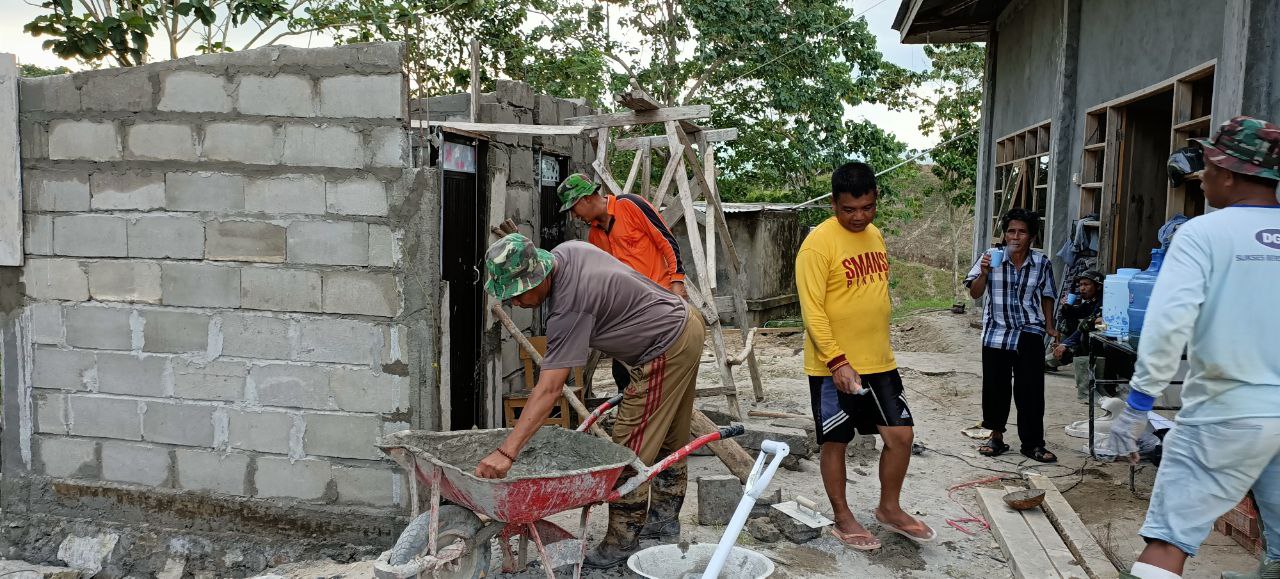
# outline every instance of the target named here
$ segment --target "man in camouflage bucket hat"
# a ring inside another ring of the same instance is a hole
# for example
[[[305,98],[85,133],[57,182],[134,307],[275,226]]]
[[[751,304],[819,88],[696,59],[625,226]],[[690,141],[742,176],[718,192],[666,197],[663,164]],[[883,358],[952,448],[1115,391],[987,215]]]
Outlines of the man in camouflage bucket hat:
[[[1220,209],[1188,220],[1175,234],[1151,295],[1125,410],[1114,420],[1106,444],[1115,456],[1136,460],[1137,438],[1146,430],[1150,410],[1176,372],[1185,350],[1189,367],[1181,395],[1183,402],[1173,429],[1164,437],[1162,458],[1141,535],[1148,543],[1126,577],[1169,579],[1181,576],[1187,556],[1194,556],[1218,518],[1234,508],[1251,490],[1262,518],[1267,547],[1259,569],[1252,573],[1223,572],[1225,579],[1280,579],[1280,356],[1276,356],[1275,331],[1280,322],[1280,210],[1275,190],[1280,176],[1280,127],[1251,117],[1237,117],[1223,126],[1212,140],[1197,140],[1205,148],[1206,165],[1201,181],[1207,203]]]
[[[493,244],[486,253],[487,290],[499,299],[522,308],[537,308],[545,303],[547,347],[539,378],[513,431],[476,469],[477,477],[504,478],[531,436],[541,427],[560,395],[572,368],[584,365],[592,347],[630,366],[631,383],[618,409],[612,434],[613,441],[630,449],[649,466],[688,443],[696,379],[706,331],[701,314],[689,308],[683,300],[596,247],[580,241],[567,241],[549,252],[535,248],[532,241],[520,234],[511,234]],[[638,549],[641,534],[671,539],[679,535],[679,515],[687,483],[687,468],[683,461],[664,471],[668,474],[610,504],[608,529],[604,540],[584,560],[588,568],[605,568],[617,565]]]

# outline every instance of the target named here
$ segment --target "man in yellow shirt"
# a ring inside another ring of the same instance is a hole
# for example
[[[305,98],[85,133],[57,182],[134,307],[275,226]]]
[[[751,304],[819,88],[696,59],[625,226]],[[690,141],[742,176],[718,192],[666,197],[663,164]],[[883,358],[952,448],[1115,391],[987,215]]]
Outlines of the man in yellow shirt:
[[[938,534],[927,525],[905,513],[898,501],[911,456],[914,424],[890,345],[889,263],[883,236],[873,224],[878,193],[874,171],[865,163],[852,162],[839,167],[832,176],[832,217],[815,228],[803,242],[796,260],[796,277],[805,330],[804,361],[809,380],[823,482],[837,523],[831,532],[846,545],[859,550],[874,550],[882,543],[855,519],[846,501],[846,447],[856,434],[879,434],[884,442],[879,471],[881,494],[874,516],[886,528],[922,544],[934,540]]]

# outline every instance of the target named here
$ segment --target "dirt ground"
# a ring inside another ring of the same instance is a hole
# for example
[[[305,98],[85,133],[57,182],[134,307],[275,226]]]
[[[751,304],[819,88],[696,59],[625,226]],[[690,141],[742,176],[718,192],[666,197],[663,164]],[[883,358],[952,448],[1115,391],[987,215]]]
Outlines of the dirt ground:
[[[1074,381],[1067,372],[1046,375],[1046,428],[1049,448],[1061,458],[1058,465],[1040,465],[1014,452],[992,460],[977,455],[976,442],[959,433],[980,418],[980,331],[972,327],[978,316],[928,312],[897,321],[893,333],[894,347],[916,423],[916,440],[928,450],[913,458],[903,493],[903,507],[927,521],[940,535],[937,543],[922,548],[879,527],[871,516],[879,492],[874,469],[879,453],[864,451],[849,458],[849,499],[859,520],[880,537],[885,547],[869,554],[847,549],[828,534],[801,546],[786,542],[760,544],[744,532],[738,544],[768,555],[777,565],[776,577],[917,577],[990,578],[1011,577],[1009,567],[992,535],[974,523],[965,524],[974,534],[966,534],[946,522],[981,514],[971,488],[948,494],[948,487],[993,476],[1017,478],[1021,472],[1032,469],[1052,478],[1097,538],[1127,569],[1143,546],[1138,534],[1155,471],[1148,465],[1137,474],[1137,495],[1128,489],[1128,467],[1091,461],[1083,452],[1083,440],[1065,436],[1063,426],[1086,416],[1086,407],[1076,402]],[[800,334],[766,336],[756,346],[767,399],[753,406],[744,394],[742,408],[809,414],[808,386],[803,371]],[[1190,560],[1184,577],[1215,579],[1222,570],[1252,570],[1256,560],[1228,538],[1214,532],[1195,559]],[[696,478],[727,473],[715,457],[690,458],[690,486],[682,513],[683,541],[717,543],[724,529],[697,526]],[[800,494],[826,504],[815,458],[800,461],[800,471],[779,470],[770,488],[782,488],[784,501]],[[718,385],[718,375],[708,350],[698,381],[703,386]],[[606,510],[597,507],[588,530],[593,545],[603,535]],[[568,529],[577,530],[577,513],[565,513],[552,519]],[[726,403],[721,399],[699,399],[700,407],[724,411]],[[525,572],[504,577],[534,578],[546,576],[536,563]],[[631,577],[625,569],[584,574],[588,577]],[[740,372],[739,391],[749,393],[749,380]],[[773,419],[748,418],[747,427],[769,423]],[[291,577],[339,576],[293,571]],[[740,347],[740,339],[730,338],[731,349]],[[1012,433],[1017,419],[1015,410],[1010,427]],[[989,485],[1016,484],[1008,480]]]

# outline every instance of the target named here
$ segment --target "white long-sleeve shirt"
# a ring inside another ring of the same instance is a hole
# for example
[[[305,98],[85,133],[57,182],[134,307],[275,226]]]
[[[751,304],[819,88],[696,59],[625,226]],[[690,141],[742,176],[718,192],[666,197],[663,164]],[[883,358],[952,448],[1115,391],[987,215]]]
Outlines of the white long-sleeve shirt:
[[[1234,206],[1194,218],[1179,229],[1164,260],[1148,306],[1134,372],[1130,384],[1133,389],[1157,398],[1179,366],[1184,346],[1188,353],[1189,371],[1184,382],[1179,422],[1201,424],[1248,417],[1280,417],[1280,207]]]

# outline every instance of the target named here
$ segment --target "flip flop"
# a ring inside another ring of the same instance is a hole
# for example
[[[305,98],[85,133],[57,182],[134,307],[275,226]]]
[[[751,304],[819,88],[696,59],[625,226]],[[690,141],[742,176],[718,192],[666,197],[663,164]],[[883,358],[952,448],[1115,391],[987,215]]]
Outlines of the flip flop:
[[[846,533],[833,526],[830,530],[831,534],[844,544],[856,550],[865,551],[871,551],[881,548],[882,544],[876,537],[869,532],[853,533]],[[875,543],[854,543],[853,541],[859,539],[871,539]]]
[[[925,544],[932,543],[937,537],[937,532],[922,521],[915,519],[918,524],[928,530],[928,537],[922,537],[917,536],[880,518],[877,512],[872,514],[878,522],[887,529],[893,532],[901,535],[919,544]]]

